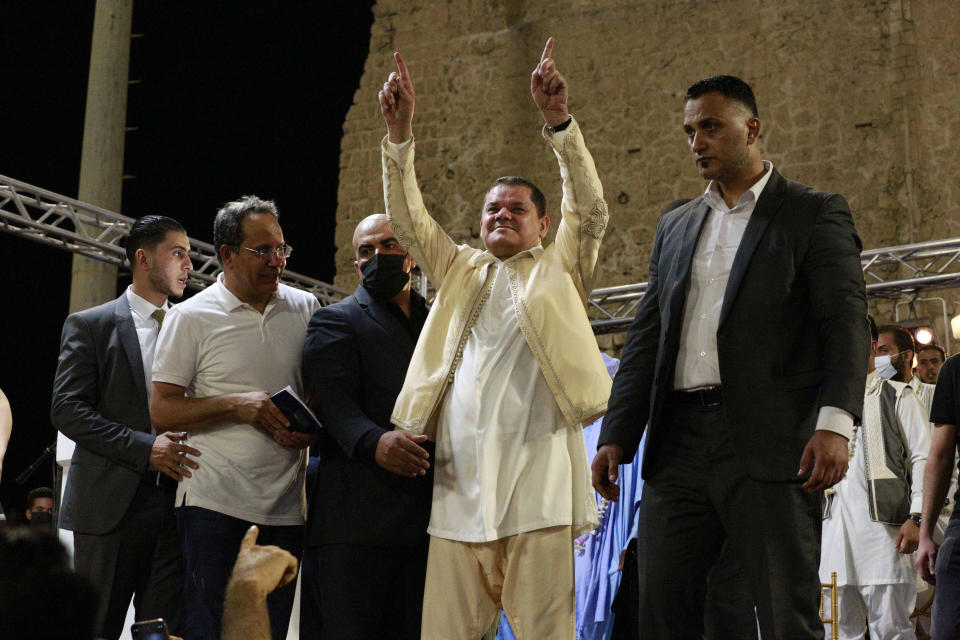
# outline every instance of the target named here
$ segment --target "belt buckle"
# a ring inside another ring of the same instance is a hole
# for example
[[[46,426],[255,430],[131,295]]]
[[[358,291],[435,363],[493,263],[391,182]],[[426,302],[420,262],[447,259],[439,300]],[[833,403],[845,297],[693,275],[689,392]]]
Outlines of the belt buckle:
[[[706,398],[706,394],[712,392],[716,391],[720,388],[716,387],[708,387],[708,388],[700,390],[699,395],[700,402],[703,407],[707,408],[719,406],[723,403],[721,401],[708,402]]]

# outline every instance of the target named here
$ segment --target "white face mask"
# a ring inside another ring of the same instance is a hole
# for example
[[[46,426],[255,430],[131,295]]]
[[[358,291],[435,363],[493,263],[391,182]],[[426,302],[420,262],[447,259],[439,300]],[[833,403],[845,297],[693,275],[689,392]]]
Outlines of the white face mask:
[[[892,355],[874,356],[874,365],[877,372],[880,377],[887,380],[891,379],[897,375],[898,371],[892,363]]]

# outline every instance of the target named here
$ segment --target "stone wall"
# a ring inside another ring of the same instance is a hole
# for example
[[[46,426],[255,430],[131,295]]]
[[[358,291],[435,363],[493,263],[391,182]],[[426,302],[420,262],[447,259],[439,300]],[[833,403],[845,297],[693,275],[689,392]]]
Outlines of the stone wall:
[[[697,196],[703,189],[681,132],[682,95],[689,84],[708,75],[731,73],[750,81],[758,97],[765,154],[786,176],[848,197],[866,249],[960,236],[960,183],[956,180],[960,129],[959,4],[935,0],[861,0],[857,2],[817,0],[645,0],[381,0],[375,5],[369,58],[354,103],[344,123],[337,221],[337,284],[355,285],[350,238],[357,220],[383,208],[378,145],[385,131],[375,95],[393,67],[392,50],[403,51],[416,86],[417,171],[427,206],[453,237],[479,247],[478,222],[483,192],[495,176],[518,173],[540,184],[553,208],[559,203],[560,190],[554,157],[539,136],[540,118],[529,96],[529,75],[548,36],[556,36],[555,58],[570,84],[570,104],[597,162],[612,220],[601,258],[598,287],[645,281],[650,248],[660,209],[675,198]],[[892,302],[871,305],[882,319],[893,318]],[[951,313],[960,313],[960,296],[944,292]],[[921,302],[920,315],[932,315]]]

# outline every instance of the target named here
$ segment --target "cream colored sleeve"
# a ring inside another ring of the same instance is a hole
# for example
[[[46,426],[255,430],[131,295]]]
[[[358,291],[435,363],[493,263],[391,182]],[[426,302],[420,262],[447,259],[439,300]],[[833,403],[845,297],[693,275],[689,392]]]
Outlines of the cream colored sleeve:
[[[449,268],[458,254],[458,246],[429,214],[426,209],[418,186],[414,169],[415,142],[413,138],[400,144],[391,143],[385,136],[382,143],[382,177],[386,212],[392,230],[401,244],[410,254],[435,288],[439,289]]]
[[[608,208],[603,196],[603,190],[592,157],[586,147],[577,121],[572,118],[571,124],[562,132],[552,133],[545,127],[542,134],[553,149],[559,164],[563,185],[562,189],[561,216],[555,241],[562,260],[568,269],[579,277],[584,295],[588,296],[592,289],[599,249],[609,218]]]

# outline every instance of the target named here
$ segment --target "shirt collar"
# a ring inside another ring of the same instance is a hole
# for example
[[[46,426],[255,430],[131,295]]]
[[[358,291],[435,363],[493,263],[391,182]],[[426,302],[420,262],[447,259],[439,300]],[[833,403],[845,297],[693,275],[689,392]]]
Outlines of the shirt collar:
[[[483,264],[496,263],[508,263],[522,259],[529,258],[536,260],[541,256],[544,250],[541,243],[531,248],[523,251],[521,251],[505,260],[501,260],[486,250],[478,254],[474,259],[475,266],[479,266]]]
[[[169,300],[161,307],[156,306],[144,298],[135,293],[130,285],[127,289],[127,296],[131,309],[143,318],[150,318],[155,311],[159,308],[165,311],[169,310],[170,306]]]
[[[747,190],[741,197],[737,204],[732,208],[727,206],[720,192],[718,183],[713,179],[709,182],[703,195],[704,199],[712,209],[723,212],[729,212],[749,203],[754,203],[758,200],[772,173],[773,166],[771,162],[763,159],[763,164],[765,171],[762,177]]]

